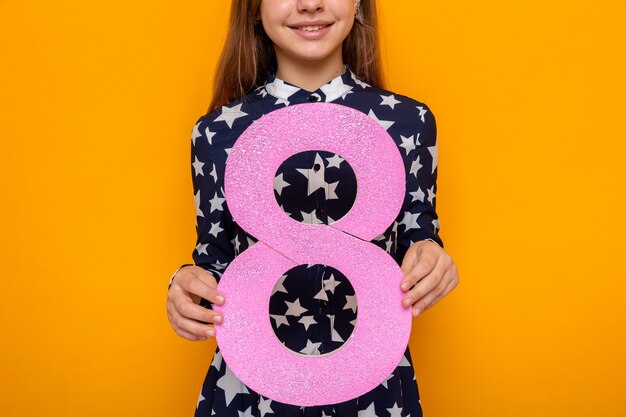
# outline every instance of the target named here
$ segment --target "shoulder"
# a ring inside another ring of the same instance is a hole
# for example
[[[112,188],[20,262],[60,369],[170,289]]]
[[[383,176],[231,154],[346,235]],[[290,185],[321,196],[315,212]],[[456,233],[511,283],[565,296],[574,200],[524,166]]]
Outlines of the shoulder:
[[[406,136],[419,135],[419,143],[433,145],[436,140],[436,121],[433,111],[429,105],[423,101],[409,96],[374,86],[368,85],[359,92],[362,98],[368,105],[370,117],[376,119],[382,124],[387,121],[387,130],[392,136],[397,135]]]
[[[214,146],[227,143],[238,136],[244,130],[261,114],[259,103],[262,98],[255,89],[244,96],[208,112],[197,119],[194,128],[194,136],[203,138],[210,145]]]

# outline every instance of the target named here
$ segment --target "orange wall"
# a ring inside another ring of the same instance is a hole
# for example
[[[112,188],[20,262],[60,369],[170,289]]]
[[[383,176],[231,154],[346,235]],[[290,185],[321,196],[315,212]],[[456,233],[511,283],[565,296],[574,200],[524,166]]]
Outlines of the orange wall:
[[[442,237],[459,268],[461,283],[447,298],[415,320],[411,345],[426,417],[626,416],[624,278],[626,100],[626,3],[621,0],[550,2],[541,1],[421,2],[396,0],[381,2],[386,61],[392,89],[426,102],[436,114],[439,131],[439,180],[438,205]],[[1,243],[2,296],[0,314],[3,336],[0,345],[0,416],[191,416],[214,346],[212,342],[193,343],[177,337],[166,322],[165,301],[168,277],[179,264],[190,260],[194,244],[194,213],[188,156],[192,125],[208,106],[213,65],[222,42],[228,5],[225,0],[174,2],[161,1],[47,2],[0,0],[0,185],[2,190]]]

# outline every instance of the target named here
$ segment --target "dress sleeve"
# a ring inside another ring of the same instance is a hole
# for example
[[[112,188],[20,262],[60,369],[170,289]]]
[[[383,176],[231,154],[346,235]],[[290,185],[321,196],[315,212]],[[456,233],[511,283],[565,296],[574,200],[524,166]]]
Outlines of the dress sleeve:
[[[199,266],[208,271],[219,281],[223,272],[235,256],[233,243],[234,235],[234,222],[225,202],[223,177],[226,159],[226,152],[223,158],[214,158],[213,142],[220,141],[220,130],[215,131],[211,127],[207,117],[201,117],[193,128],[191,150],[191,169],[196,217],[196,224],[197,240],[192,255],[195,265]],[[210,138],[206,135],[210,132]]]
[[[398,253],[401,259],[412,244],[418,241],[429,239],[444,247],[443,242],[439,236],[439,220],[436,212],[437,172],[437,130],[435,117],[427,105],[423,104],[418,106],[416,148],[415,154],[411,161],[407,176],[407,190],[402,212],[400,214],[399,219]]]

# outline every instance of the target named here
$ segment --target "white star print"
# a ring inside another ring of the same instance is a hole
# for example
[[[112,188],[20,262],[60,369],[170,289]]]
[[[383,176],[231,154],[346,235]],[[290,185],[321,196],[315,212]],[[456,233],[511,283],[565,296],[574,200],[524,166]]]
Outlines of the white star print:
[[[272,409],[271,410],[271,405],[272,401],[269,399],[267,399],[261,395],[260,395],[258,407],[260,414],[261,412],[261,417],[265,417],[264,416],[269,413],[272,414],[274,413]]]
[[[401,408],[396,405],[398,404],[394,402],[394,406],[391,408],[387,408],[390,414],[390,417],[402,417],[401,414]]]
[[[238,417],[253,417],[252,408],[252,406],[250,406],[243,412],[238,410]]]
[[[335,192],[338,182],[328,183],[325,180],[325,168],[323,160],[317,152],[316,155],[313,168],[309,169],[304,169],[298,168],[297,171],[306,177],[308,181],[308,195],[310,195],[317,190],[321,188],[324,190],[326,199],[339,199]],[[319,165],[320,168],[315,172],[315,165]]]
[[[328,162],[328,168],[334,167],[339,168],[340,168],[340,164],[345,160],[342,158],[338,156],[340,155],[335,154],[335,155],[329,158],[325,158]]]
[[[337,77],[330,82],[321,87],[320,88],[326,97],[325,101],[328,102],[333,101],[340,97],[345,100],[346,95],[350,93],[353,87],[348,85],[344,84],[341,77]]]
[[[301,306],[299,299],[298,297],[294,302],[285,301],[288,307],[288,309],[285,315],[300,316],[307,311],[307,309]]]
[[[351,309],[355,314],[357,310],[357,303],[356,296],[354,295],[346,295],[346,303],[343,309],[344,310]]]
[[[328,297],[326,292],[323,288],[312,298],[316,299],[328,301]]]
[[[309,213],[308,213],[301,211],[300,212],[303,219],[303,223],[310,224],[323,224],[323,222],[317,218],[315,214],[315,210],[314,210]]]
[[[416,149],[416,146],[414,140],[414,136],[405,137],[401,135],[401,138],[402,142],[399,146],[404,148],[407,156],[411,152],[409,151]]]
[[[410,367],[411,365],[409,361],[408,360],[404,354],[398,366],[399,367]]]
[[[196,409],[198,409],[200,402],[204,400],[206,398],[201,394],[203,393],[200,393],[197,401],[197,405]]]
[[[199,122],[194,125],[192,133],[192,142],[195,147],[195,140],[199,137],[201,137],[201,133],[199,132],[199,128],[200,122]]]
[[[283,188],[284,188],[290,185],[290,184],[283,180],[283,173],[282,173],[280,174],[274,178],[274,189],[277,191],[278,195],[281,195]]]
[[[211,228],[209,232],[209,233],[215,237],[219,234],[219,232],[223,231],[224,229],[219,226],[219,221],[215,223],[212,222],[211,224]]]
[[[424,197],[425,195],[424,193],[419,186],[418,187],[417,191],[408,193],[412,196],[412,198],[411,202],[418,200],[422,202],[424,201]]]
[[[282,275],[278,280],[274,287],[273,287],[271,295],[272,294],[273,295],[278,292],[287,293],[288,293],[284,286],[284,281],[287,275]]]
[[[192,164],[195,171],[195,175],[197,176],[200,175],[204,176],[204,175],[202,167],[205,164],[198,160],[197,156],[193,156],[195,157],[195,161]]]
[[[391,253],[391,249],[393,242],[393,241],[390,235],[388,242],[387,240],[385,243],[386,245],[386,249],[385,249],[387,253]]]
[[[242,103],[239,104],[232,107],[222,106],[221,113],[214,121],[215,122],[219,121],[223,121],[227,123],[228,127],[232,129],[232,126],[235,120],[242,117],[249,115],[241,110]]]
[[[213,168],[210,174],[213,178],[213,181],[216,182],[217,182],[217,173],[215,164],[213,164]]]
[[[216,132],[211,132],[207,126],[205,129],[205,135],[209,144],[212,145],[212,139]]]
[[[370,87],[370,85],[358,79],[354,73],[351,73],[351,77],[355,83],[365,89],[365,88]]]
[[[377,122],[387,130],[396,122],[392,121],[380,120],[375,114],[371,108],[370,111],[368,114],[368,116]]]
[[[208,255],[206,249],[208,246],[208,244],[204,244],[200,243],[196,246],[196,250],[200,256],[202,254]]]
[[[328,291],[329,290],[334,294],[335,287],[341,284],[341,282],[336,281],[334,276],[331,272],[330,278],[323,281],[324,290]]]
[[[393,109],[394,109],[395,105],[401,103],[400,101],[396,100],[394,94],[387,96],[380,95],[381,99],[382,97],[382,102],[380,103],[381,107],[383,105],[387,105]]]
[[[249,392],[243,383],[238,379],[235,376],[226,364],[225,370],[225,374],[217,381],[216,385],[224,391],[225,398],[227,407],[231,403],[235,395],[240,394],[248,394]]]
[[[338,180],[337,182],[330,183],[326,183],[325,193],[326,199],[338,199],[338,197],[335,190],[336,190],[338,184]]]
[[[267,95],[267,91],[265,90],[264,86],[259,86],[255,91],[258,93],[256,94],[262,96],[260,97],[265,97]]]
[[[358,417],[377,417],[374,405],[374,401],[364,410],[359,410],[358,413]]]
[[[194,204],[196,208],[196,216],[203,217],[204,217],[202,210],[200,208],[200,190],[198,190],[194,196]],[[197,226],[197,221],[196,224]]]
[[[436,141],[435,145],[428,147],[428,149],[432,157],[433,162],[432,165],[432,169],[431,173],[434,173],[434,171],[437,166],[438,160],[438,148],[437,143]]]
[[[436,232],[440,229],[440,226],[439,219],[435,219],[431,222],[433,225],[435,233]]]
[[[326,316],[328,316],[330,320],[331,336],[331,340],[333,341],[340,342],[344,342],[344,341],[336,330],[334,324],[335,320],[335,316],[330,314]]]
[[[321,344],[321,342],[314,343],[307,339],[307,343],[306,346],[299,352],[308,355],[320,355],[319,347]]]
[[[231,241],[234,247],[236,255],[237,254],[240,252],[240,242],[237,235],[235,235],[233,239]]]
[[[211,206],[210,211],[211,212],[215,211],[213,210],[223,211],[223,204],[225,200],[225,198],[218,197],[217,190],[214,196],[210,201]]]
[[[422,155],[418,155],[416,160],[413,161],[411,166],[409,174],[414,174],[416,178],[417,176],[417,174],[418,170],[422,168],[422,166],[420,162],[420,156]]]
[[[271,318],[275,320],[276,326],[278,328],[283,324],[287,326],[289,326],[289,323],[287,317],[283,315],[270,315]]]
[[[421,117],[421,121],[425,123],[425,120],[424,116],[427,112],[427,110],[422,107],[424,106],[415,106],[420,110],[419,115],[420,119]]]
[[[406,211],[405,213],[404,211],[404,216],[400,224],[405,226],[405,231],[415,228],[415,229],[419,229],[420,227],[417,222],[417,218],[419,217],[421,213],[416,213],[414,214],[410,212]]]
[[[275,78],[271,83],[267,83],[265,86],[266,91],[274,97],[278,98],[274,105],[285,104],[287,107],[290,103],[288,98],[292,95],[300,90],[300,88],[290,85],[277,78]]]
[[[217,262],[210,264],[217,270],[224,270],[228,265],[228,263],[227,262],[223,263],[220,263],[219,261],[215,261]]]
[[[434,192],[434,185],[427,190],[428,194],[427,200],[431,203],[432,206],[433,202],[433,201],[436,196]]]
[[[210,366],[211,366],[215,367],[218,372],[219,372],[222,362],[223,357],[222,359],[221,351],[220,353],[219,351],[215,353],[214,357]]]
[[[309,326],[313,324],[318,324],[313,316],[302,316],[298,322],[303,324],[306,330],[308,331]]]

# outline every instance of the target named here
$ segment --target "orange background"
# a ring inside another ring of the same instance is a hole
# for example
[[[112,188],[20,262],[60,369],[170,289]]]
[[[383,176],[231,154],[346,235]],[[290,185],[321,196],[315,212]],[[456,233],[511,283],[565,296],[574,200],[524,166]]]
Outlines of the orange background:
[[[437,116],[439,135],[438,211],[443,241],[458,265],[461,282],[451,294],[414,321],[411,344],[425,417],[626,416],[624,279],[626,92],[626,3],[622,0],[551,2],[540,1],[422,2],[380,0],[385,58],[392,89],[426,102]],[[166,319],[165,302],[168,277],[179,264],[189,261],[195,244],[194,213],[189,156],[192,126],[209,104],[214,64],[223,40],[228,6],[226,1],[56,1],[0,0],[0,149],[2,205],[0,378],[0,416],[191,416],[214,348],[213,342],[190,342],[176,336]]]

